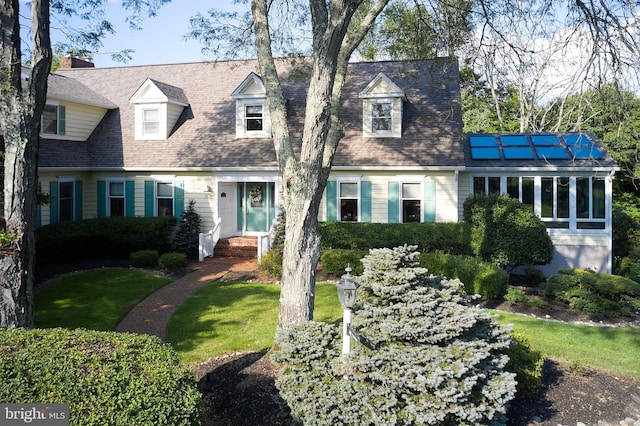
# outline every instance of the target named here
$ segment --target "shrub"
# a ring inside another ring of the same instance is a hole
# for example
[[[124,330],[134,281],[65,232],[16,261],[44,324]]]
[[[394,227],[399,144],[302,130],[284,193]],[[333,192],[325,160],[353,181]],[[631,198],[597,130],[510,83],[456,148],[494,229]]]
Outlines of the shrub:
[[[373,248],[391,248],[404,245],[415,245],[420,252],[430,252],[438,250],[448,253],[468,255],[472,254],[470,243],[470,226],[465,223],[391,223],[337,222],[322,222],[318,224],[321,237],[322,250],[331,249],[348,249],[368,251]]]
[[[158,266],[159,257],[159,253],[155,250],[142,250],[130,254],[129,261],[131,266],[139,268],[153,268]]]
[[[179,224],[172,241],[172,250],[176,252],[183,253],[189,256],[196,256],[198,252],[200,227],[202,222],[200,216],[195,209],[195,200],[190,200],[182,215],[182,219]]]
[[[263,255],[260,261],[260,267],[269,274],[269,276],[277,278],[282,275],[282,254],[278,250],[272,249]]]
[[[507,195],[491,195],[477,194],[466,199],[464,203],[464,220],[472,226],[471,237],[471,246],[474,254],[485,260],[502,265],[505,269],[512,270],[518,266],[547,264],[552,260],[553,252],[553,245],[543,222],[537,217],[533,211],[517,200],[511,198]]]
[[[630,316],[640,305],[640,284],[632,280],[620,276],[604,274],[599,274],[584,270],[574,269],[560,271],[559,274],[549,277],[544,288],[544,294],[548,297],[553,297],[566,303],[570,306],[594,317],[607,317]]]
[[[511,372],[516,374],[517,386],[518,392],[535,390],[542,385],[542,368],[544,363],[544,359],[540,352],[531,350],[530,340],[525,334],[512,332],[513,344],[507,349],[506,353],[509,357],[509,361],[507,364],[506,369]]]
[[[455,278],[459,279],[464,283],[465,291],[469,294],[479,294],[485,299],[497,299],[505,293],[508,283],[508,273],[492,264],[483,261],[475,257],[449,254],[438,251],[431,253],[422,253],[420,256],[420,266],[425,267],[433,274],[440,274],[450,278]]]
[[[504,298],[511,306],[523,304],[521,305],[528,305],[528,299],[524,291],[517,287],[512,286],[508,286],[507,293]]]
[[[172,348],[153,336],[82,330],[52,329],[28,330],[13,328],[0,331],[0,402],[69,403],[71,424],[87,426],[111,424],[116,425],[201,425],[200,403],[201,399],[193,372],[182,369]]]
[[[367,254],[369,252],[362,250],[330,249],[322,251],[321,258],[322,270],[333,275],[340,276],[344,274],[347,266],[351,267],[353,274],[360,275],[363,271],[363,267],[361,261]]]
[[[531,307],[538,310],[548,310],[550,306],[549,302],[539,296],[535,296],[528,301],[530,307]]]
[[[42,226],[36,230],[36,240],[37,262],[42,263],[60,262],[90,258],[112,258],[127,259],[132,252],[148,249],[156,250],[161,253],[167,252],[170,246],[169,239],[176,220],[172,217],[111,217],[58,223]]]
[[[159,266],[164,270],[173,271],[178,270],[184,268],[188,265],[187,256],[183,253],[177,253],[173,252],[171,253],[166,253],[161,256],[158,261]]]
[[[353,309],[353,323],[362,344],[356,344],[349,355],[341,357],[340,325],[307,322],[279,333],[272,357],[283,367],[276,383],[284,400],[288,403],[295,418],[306,425],[366,424],[486,424],[504,421],[506,405],[514,396],[516,386],[513,374],[504,370],[508,359],[504,354],[511,342],[509,334],[492,320],[489,314],[472,305],[472,298],[463,292],[461,281],[427,275],[427,270],[417,267],[418,252],[412,252],[416,247],[401,247],[394,249],[376,249],[363,259],[364,273],[360,278],[359,301]]]

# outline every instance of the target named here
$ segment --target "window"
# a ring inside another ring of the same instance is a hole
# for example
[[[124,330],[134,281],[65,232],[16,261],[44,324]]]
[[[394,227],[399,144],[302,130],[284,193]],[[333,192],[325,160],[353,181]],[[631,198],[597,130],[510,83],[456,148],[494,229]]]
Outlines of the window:
[[[501,178],[493,176],[491,177],[473,177],[473,193],[478,194],[483,193],[488,194],[501,193],[500,189],[501,185]]]
[[[107,214],[110,216],[125,216],[125,185],[124,181],[110,181],[107,186],[108,208],[109,209]]]
[[[605,229],[605,183],[604,178],[597,178],[581,177],[576,179],[576,212],[575,214],[578,219],[577,225],[578,229]]]
[[[541,216],[548,228],[569,228],[569,177],[543,177],[541,180]]]
[[[73,181],[59,181],[58,198],[58,213],[60,222],[70,221],[74,221],[74,194],[75,190]]]
[[[392,122],[392,103],[372,103],[371,113],[372,133],[389,132],[393,130]]]
[[[60,105],[53,105],[47,104],[44,108],[42,116],[41,127],[42,128],[41,133],[48,135],[63,135],[65,132],[65,107]]]
[[[247,132],[254,131],[263,131],[263,105],[245,105],[245,128]]]
[[[421,222],[421,183],[401,183],[401,197],[402,219],[402,223],[413,222]]]
[[[146,108],[142,110],[142,132],[143,136],[158,135],[160,130],[160,126],[159,117],[160,117],[159,110],[155,108],[151,109],[150,108]]]
[[[174,195],[173,186],[171,183],[161,182],[156,182],[156,208],[157,216],[169,216],[173,215],[173,211]]]
[[[516,177],[510,176],[506,178],[507,186],[507,194],[511,197],[520,201],[527,206],[534,210],[535,190],[534,177]]]
[[[339,215],[341,221],[351,221],[358,222],[358,197],[359,191],[357,182],[339,182],[339,206],[340,210]]]

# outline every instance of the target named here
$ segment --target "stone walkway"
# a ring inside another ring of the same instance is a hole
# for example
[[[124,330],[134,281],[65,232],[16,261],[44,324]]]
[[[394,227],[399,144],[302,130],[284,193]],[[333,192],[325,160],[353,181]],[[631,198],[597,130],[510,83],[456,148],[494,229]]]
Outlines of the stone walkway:
[[[194,292],[209,283],[222,277],[230,271],[250,271],[256,268],[255,260],[251,258],[232,258],[221,257],[219,258],[207,258],[204,262],[191,265],[195,270],[166,285],[153,293],[143,300],[130,311],[117,326],[116,330],[122,332],[130,332],[157,336],[166,342],[166,327],[171,316],[180,305]]]

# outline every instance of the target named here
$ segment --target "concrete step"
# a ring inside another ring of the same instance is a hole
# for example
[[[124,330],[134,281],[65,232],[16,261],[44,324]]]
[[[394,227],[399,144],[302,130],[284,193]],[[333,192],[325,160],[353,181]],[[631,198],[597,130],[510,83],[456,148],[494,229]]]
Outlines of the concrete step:
[[[220,239],[216,245],[214,251],[214,257],[253,257],[257,256],[257,237],[251,237],[243,236],[241,237],[235,237]]]

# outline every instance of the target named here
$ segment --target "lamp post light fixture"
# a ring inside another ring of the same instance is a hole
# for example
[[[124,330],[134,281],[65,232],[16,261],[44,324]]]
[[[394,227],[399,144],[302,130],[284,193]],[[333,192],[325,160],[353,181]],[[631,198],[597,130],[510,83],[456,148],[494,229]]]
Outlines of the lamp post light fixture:
[[[349,331],[351,320],[351,309],[355,304],[357,297],[357,285],[353,276],[350,273],[352,268],[349,267],[345,268],[346,274],[342,275],[341,279],[337,285],[337,289],[339,300],[343,307],[343,341],[342,354],[346,355],[350,353],[350,340]]]

